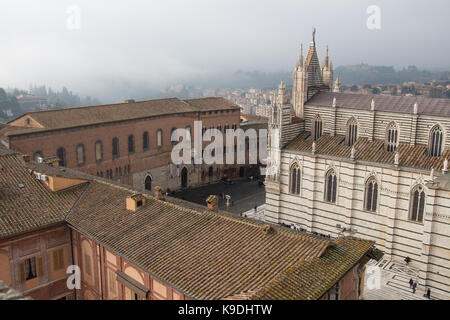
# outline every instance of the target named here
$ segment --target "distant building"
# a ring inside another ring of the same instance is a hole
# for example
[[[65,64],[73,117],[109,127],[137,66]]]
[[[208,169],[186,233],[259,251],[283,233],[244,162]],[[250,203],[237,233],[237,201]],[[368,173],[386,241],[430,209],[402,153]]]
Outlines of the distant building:
[[[240,108],[224,98],[212,97],[208,98],[183,100],[177,98],[141,101],[128,100],[124,103],[53,110],[27,113],[8,123],[7,127],[0,130],[0,137],[7,146],[36,158],[58,157],[61,165],[91,174],[110,179],[141,189],[152,190],[152,186],[158,185],[165,189],[174,190],[218,181],[224,176],[237,178],[240,165],[206,164],[196,165],[192,164],[176,165],[171,162],[171,152],[174,144],[171,140],[171,133],[178,128],[188,129],[194,135],[194,121],[202,121],[201,135],[206,129],[215,128],[225,132],[226,129],[239,128],[240,118]]]
[[[47,99],[48,98],[31,95],[22,95],[24,94],[17,96],[17,100],[22,110],[27,111],[33,111],[35,110],[47,108],[49,104]]]

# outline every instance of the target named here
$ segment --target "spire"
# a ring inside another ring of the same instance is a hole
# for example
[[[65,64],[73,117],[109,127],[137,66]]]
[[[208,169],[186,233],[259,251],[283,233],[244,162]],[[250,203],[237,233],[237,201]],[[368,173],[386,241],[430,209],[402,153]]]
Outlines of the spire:
[[[324,62],[323,67],[329,68],[330,64],[329,66],[329,60],[328,49],[328,45],[326,45],[326,54]]]
[[[338,75],[337,77],[334,85],[333,92],[340,92],[340,89],[341,83]]]
[[[299,61],[298,63],[300,67],[303,67],[303,45],[301,42],[300,47],[300,54]]]
[[[310,47],[315,47],[315,36],[316,30],[313,26],[312,40],[310,44]]]

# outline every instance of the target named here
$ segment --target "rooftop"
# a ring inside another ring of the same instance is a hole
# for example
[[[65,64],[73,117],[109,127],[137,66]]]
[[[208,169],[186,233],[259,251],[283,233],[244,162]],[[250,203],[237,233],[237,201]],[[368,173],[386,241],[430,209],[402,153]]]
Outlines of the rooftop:
[[[332,107],[333,99],[336,98],[336,106],[345,108],[363,110],[370,110],[372,98],[375,102],[375,110],[378,111],[404,113],[412,114],[414,109],[414,105],[417,101],[418,107],[418,114],[423,115],[442,116],[446,117],[450,116],[450,99],[442,99],[422,97],[422,96],[417,97],[397,96],[375,95],[345,93],[323,92],[319,92],[310,99],[305,105]]]
[[[143,206],[134,211],[126,210],[126,198],[136,193],[132,188],[104,179],[67,169],[29,162],[29,169],[49,175],[71,178],[88,179],[86,183],[56,192],[50,191],[43,183],[32,176],[17,153],[0,155],[1,183],[5,185],[0,200],[0,239],[57,223],[66,223],[71,227],[183,293],[194,299],[224,299],[237,296],[247,299],[255,298],[286,299],[318,299],[353,266],[371,250],[375,242],[345,238],[336,241],[254,221],[221,212],[212,212],[198,205],[185,206],[183,201],[161,201],[146,193],[141,194],[146,200]],[[25,188],[18,187],[20,182]]]
[[[239,107],[224,98],[216,97],[209,97],[200,99],[182,100],[174,98],[141,101],[127,100],[127,102],[114,104],[70,108],[40,111],[29,112],[16,119],[9,122],[10,126],[15,126],[16,121],[24,117],[30,117],[43,127],[39,127],[3,128],[10,131],[5,134],[10,135],[53,129],[58,129],[75,127],[144,118],[165,115],[205,111],[230,110],[234,109],[239,110]]]
[[[399,166],[430,170],[433,168],[436,170],[442,170],[445,157],[450,160],[450,150],[445,149],[441,157],[433,157],[429,155],[426,145],[418,145],[412,146],[407,143],[399,143],[395,152],[388,152],[385,148],[385,144],[383,140],[378,140],[370,141],[366,138],[359,137],[353,145],[355,149],[355,159],[365,161],[389,164],[394,166],[395,153],[399,152]],[[316,154],[346,158],[350,159],[352,147],[345,144],[345,136],[340,135],[332,136],[324,133],[316,142]],[[311,133],[305,131],[287,144],[284,149],[306,152],[312,152],[312,144]]]

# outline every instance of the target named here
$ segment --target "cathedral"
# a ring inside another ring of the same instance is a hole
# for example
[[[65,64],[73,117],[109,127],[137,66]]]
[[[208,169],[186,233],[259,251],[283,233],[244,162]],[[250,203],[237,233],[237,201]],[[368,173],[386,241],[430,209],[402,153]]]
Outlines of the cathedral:
[[[327,48],[325,57],[321,65],[317,54],[314,31],[305,60],[302,48],[294,70],[292,97],[287,97],[284,83],[279,84],[277,96],[269,120],[268,155],[266,183],[266,202],[265,217],[267,222],[286,225],[296,229],[329,237],[348,236],[374,240],[386,259],[408,264],[419,271],[417,280],[419,285],[445,296],[450,296],[450,175],[447,170],[450,153],[450,100],[418,97],[357,94],[341,92],[339,78],[334,82],[333,67]]]

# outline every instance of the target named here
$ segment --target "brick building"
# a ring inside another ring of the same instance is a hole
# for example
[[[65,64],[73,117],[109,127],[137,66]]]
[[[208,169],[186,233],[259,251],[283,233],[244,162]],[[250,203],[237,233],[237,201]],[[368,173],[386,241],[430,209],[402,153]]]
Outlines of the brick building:
[[[217,211],[217,196],[209,197],[208,208],[165,196],[159,188],[155,187],[155,197],[145,191],[140,193],[127,185],[67,168],[32,162],[15,152],[2,150],[0,154],[0,184],[0,278],[8,285],[35,299],[213,299],[358,299],[363,296],[364,266],[371,256],[374,242],[345,237],[334,240],[246,219]],[[81,268],[81,289],[74,291],[67,290],[65,268],[73,263]]]
[[[173,190],[185,187],[198,185],[216,181],[224,176],[233,177],[238,175],[241,169],[236,165],[174,165],[170,157],[172,148],[171,133],[175,128],[187,128],[193,133],[194,121],[202,121],[203,129],[217,128],[224,133],[226,129],[239,128],[241,108],[222,98],[209,98],[185,100],[171,98],[136,102],[132,100],[117,104],[31,112],[25,114],[0,128],[0,137],[6,146],[36,158],[58,157],[61,165],[94,175],[104,177],[142,189],[156,185]]]

